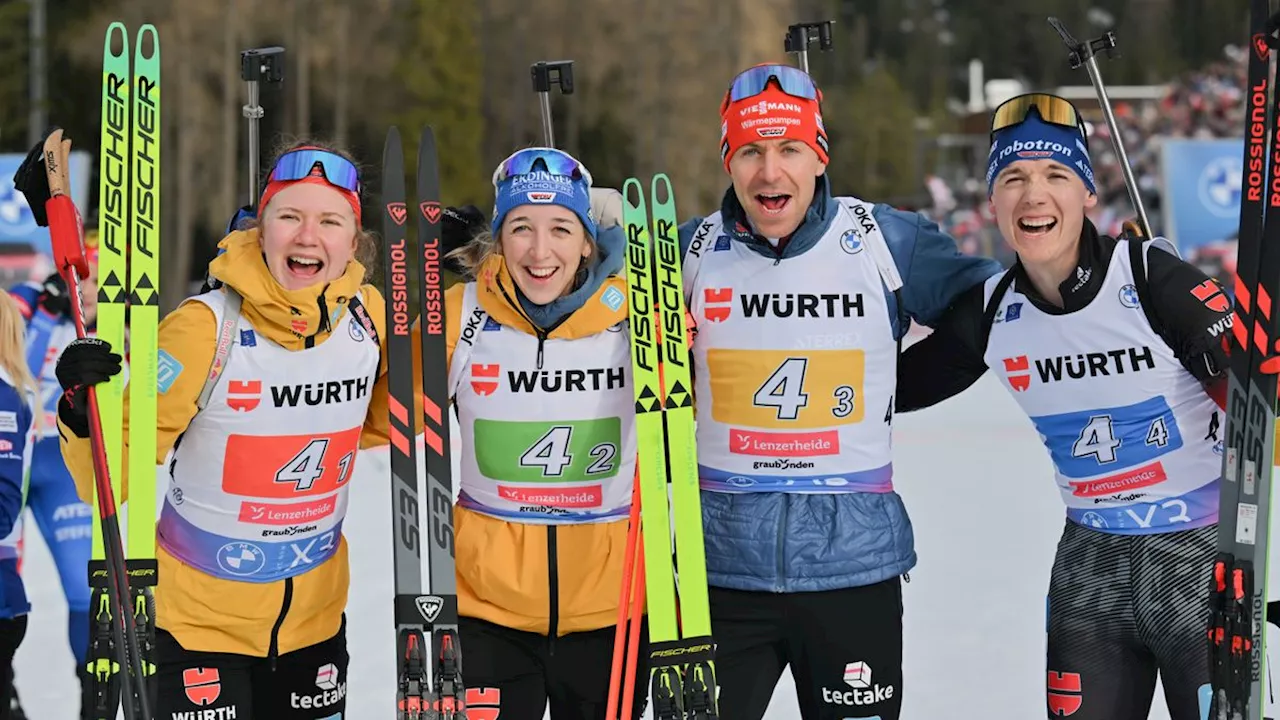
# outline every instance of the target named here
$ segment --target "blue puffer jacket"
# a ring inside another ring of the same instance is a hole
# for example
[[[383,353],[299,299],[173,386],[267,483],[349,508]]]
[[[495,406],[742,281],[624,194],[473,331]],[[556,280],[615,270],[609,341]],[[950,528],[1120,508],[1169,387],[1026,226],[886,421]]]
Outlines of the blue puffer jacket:
[[[909,571],[916,563],[912,526],[903,502],[897,493],[796,494],[759,492],[735,494],[703,491],[701,495],[708,579],[710,586],[749,591],[794,592],[831,590],[873,584]],[[901,309],[893,293],[885,290],[894,333],[901,338],[912,320],[930,327],[958,294],[1002,270],[994,260],[960,255],[953,239],[920,215],[877,203],[873,211],[902,278]],[[826,232],[839,207],[823,176],[803,224],[783,247],[782,260],[800,255],[815,245]],[[778,255],[766,239],[735,234],[733,239],[772,259]],[[745,221],[745,214],[731,189],[726,193],[721,209],[723,218]],[[702,218],[695,218],[679,227],[683,257]]]

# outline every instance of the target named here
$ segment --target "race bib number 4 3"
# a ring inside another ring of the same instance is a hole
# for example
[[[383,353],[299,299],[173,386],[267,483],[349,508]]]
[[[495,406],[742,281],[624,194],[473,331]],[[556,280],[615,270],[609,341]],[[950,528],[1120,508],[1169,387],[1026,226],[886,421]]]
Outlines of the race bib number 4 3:
[[[789,430],[823,428],[861,422],[865,412],[863,396],[864,368],[864,351],[851,349],[790,351],[712,349],[707,354],[713,419],[719,423],[765,429]]]

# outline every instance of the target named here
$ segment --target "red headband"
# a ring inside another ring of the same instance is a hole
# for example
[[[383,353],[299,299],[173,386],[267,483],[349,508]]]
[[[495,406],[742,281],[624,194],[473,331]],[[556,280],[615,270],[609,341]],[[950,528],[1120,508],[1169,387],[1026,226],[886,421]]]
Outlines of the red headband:
[[[361,224],[361,207],[359,199],[355,193],[330,183],[325,178],[319,166],[312,170],[310,175],[299,180],[291,181],[270,181],[263,190],[258,206],[259,217],[267,206],[270,200],[279,192],[285,188],[297,184],[319,184],[330,188],[343,195],[350,205],[354,213],[357,229]]]
[[[824,164],[829,162],[826,135],[819,104],[815,101],[789,95],[771,83],[762,93],[729,104],[722,114],[722,161],[727,171],[733,154],[743,146],[760,140],[788,138],[804,142],[814,150]]]

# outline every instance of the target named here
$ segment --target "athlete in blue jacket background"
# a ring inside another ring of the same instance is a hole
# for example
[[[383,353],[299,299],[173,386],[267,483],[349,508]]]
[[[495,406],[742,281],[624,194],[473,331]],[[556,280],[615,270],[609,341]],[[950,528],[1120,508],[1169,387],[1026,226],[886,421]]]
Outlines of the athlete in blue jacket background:
[[[13,682],[12,661],[26,631],[30,606],[18,568],[19,560],[17,544],[22,531],[21,519],[33,445],[32,428],[38,389],[23,360],[23,318],[16,303],[8,296],[0,292],[0,426],[0,720],[22,717],[11,712],[11,704],[16,702]]]
[[[73,481],[62,459],[55,418],[57,403],[62,391],[54,374],[56,362],[64,347],[76,337],[67,289],[61,277],[54,273],[42,283],[25,283],[12,288],[10,292],[26,320],[26,360],[30,373],[38,379],[44,415],[34,449],[27,503],[55,562],[68,607],[68,637],[76,664],[77,676],[83,679],[89,632],[90,593],[87,580],[87,564],[91,555],[92,509],[78,498]],[[85,321],[91,330],[96,319],[98,232],[87,223],[84,240],[91,274],[81,282]]]

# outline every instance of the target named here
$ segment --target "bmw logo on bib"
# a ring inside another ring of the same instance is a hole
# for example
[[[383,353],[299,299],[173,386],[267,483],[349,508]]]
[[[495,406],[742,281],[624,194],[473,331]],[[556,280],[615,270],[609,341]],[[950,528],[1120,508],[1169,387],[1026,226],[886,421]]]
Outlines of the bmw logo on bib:
[[[1140,304],[1136,287],[1132,284],[1126,284],[1119,290],[1119,300],[1124,307],[1131,308],[1138,308]]]
[[[239,576],[251,576],[260,571],[265,565],[265,553],[257,546],[251,543],[243,542],[232,542],[221,547],[217,554],[217,560],[220,567],[229,574]]]
[[[850,229],[843,234],[840,241],[842,249],[847,253],[852,255],[861,252],[863,248],[863,242],[860,233],[854,229]]]

